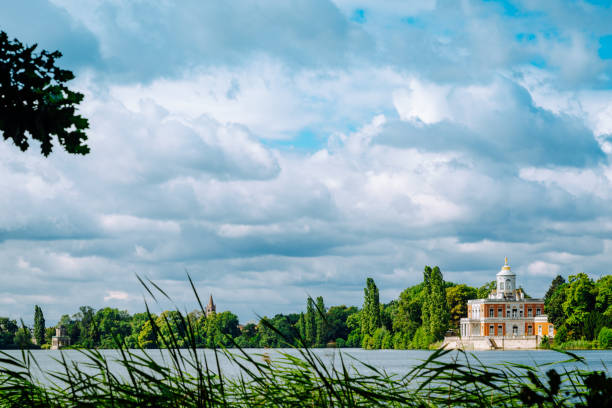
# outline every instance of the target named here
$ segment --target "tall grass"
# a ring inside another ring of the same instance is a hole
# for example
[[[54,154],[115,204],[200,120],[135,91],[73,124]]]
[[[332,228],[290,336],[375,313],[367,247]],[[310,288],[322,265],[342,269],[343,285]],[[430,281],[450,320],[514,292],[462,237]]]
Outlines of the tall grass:
[[[269,359],[255,357],[236,345],[233,353],[223,349],[213,349],[213,360],[196,348],[195,331],[189,320],[180,314],[180,321],[189,347],[180,349],[177,334],[171,331],[169,336],[159,336],[159,327],[153,326],[161,346],[167,348],[168,361],[157,363],[152,354],[156,351],[129,350],[117,338],[118,362],[126,373],[121,376],[109,368],[109,358],[96,350],[79,350],[88,363],[76,364],[62,357],[58,362],[62,370],[45,372],[51,382],[44,384],[39,381],[40,368],[30,352],[24,350],[18,358],[0,351],[0,407],[296,407],[412,407],[457,406],[480,407],[549,406],[553,407],[576,406],[612,406],[612,380],[605,372],[589,372],[585,364],[583,369],[560,369],[553,364],[534,367],[515,363],[497,367],[484,366],[476,357],[460,351],[437,350],[403,376],[389,374],[382,370],[339,353],[339,364],[329,365],[306,347],[297,348],[297,355],[280,352],[277,358]],[[238,375],[224,375],[220,362],[221,358],[227,358],[240,369]],[[585,363],[580,357],[571,353],[562,353],[563,362]],[[155,299],[153,291],[166,294],[149,280],[149,285],[142,283]],[[263,319],[262,324],[282,335]],[[189,278],[197,300],[203,308],[193,284]]]

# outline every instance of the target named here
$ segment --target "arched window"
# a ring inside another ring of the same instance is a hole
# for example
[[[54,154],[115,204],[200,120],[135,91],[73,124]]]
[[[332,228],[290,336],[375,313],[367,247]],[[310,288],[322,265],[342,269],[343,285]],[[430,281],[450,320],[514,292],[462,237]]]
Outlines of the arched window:
[[[506,290],[510,290],[512,289],[511,285],[511,281],[508,279],[506,279]]]
[[[501,291],[505,290],[504,289],[504,284],[503,282],[499,282],[500,290]]]

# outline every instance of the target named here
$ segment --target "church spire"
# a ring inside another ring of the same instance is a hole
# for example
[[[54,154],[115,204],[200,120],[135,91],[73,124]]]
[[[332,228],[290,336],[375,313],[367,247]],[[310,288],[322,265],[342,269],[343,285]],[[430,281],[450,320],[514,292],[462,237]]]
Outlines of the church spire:
[[[210,294],[208,305],[206,307],[206,316],[210,315],[211,313],[216,312],[216,307],[213,300],[212,294]]]

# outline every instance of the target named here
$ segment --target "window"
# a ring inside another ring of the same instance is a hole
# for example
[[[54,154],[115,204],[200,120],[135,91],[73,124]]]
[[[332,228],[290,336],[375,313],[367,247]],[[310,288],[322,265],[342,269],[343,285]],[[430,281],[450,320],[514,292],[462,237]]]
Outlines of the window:
[[[500,307],[499,309],[498,307],[497,314],[499,317],[503,317],[503,311]]]
[[[489,336],[493,336],[494,334],[494,325],[490,325],[489,328]]]
[[[502,282],[499,283],[500,287],[500,291],[501,289],[503,292],[504,288],[504,283]]]
[[[538,328],[538,335],[542,335],[542,325],[539,325]]]
[[[518,334],[518,327],[515,325],[514,325],[512,330],[513,336],[517,336]]]
[[[530,308],[528,308],[528,317],[532,317],[532,309]]]
[[[528,325],[528,335],[532,335],[533,333],[533,329],[531,325]]]
[[[510,315],[510,310],[507,310],[506,313],[506,317],[508,317],[509,319]]]
[[[498,331],[497,335],[499,336],[503,336],[503,325],[499,324],[501,325],[498,325]]]
[[[512,311],[512,317],[515,318],[517,317],[517,311],[518,310],[514,309]]]
[[[494,317],[494,310],[495,309],[491,308],[489,310],[489,317]]]
[[[521,309],[520,308],[519,312],[521,319],[523,316],[523,310]]]
[[[541,310],[542,309],[538,308],[536,310],[536,316],[539,316],[541,314]]]
[[[505,284],[506,291],[510,291],[512,288],[511,283],[509,279],[506,280],[506,286]]]

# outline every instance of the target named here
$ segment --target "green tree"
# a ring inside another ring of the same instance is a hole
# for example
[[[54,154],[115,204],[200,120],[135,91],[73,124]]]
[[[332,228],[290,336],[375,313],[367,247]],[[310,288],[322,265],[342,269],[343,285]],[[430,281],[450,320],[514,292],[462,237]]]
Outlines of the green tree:
[[[240,336],[235,339],[237,344],[241,347],[246,348],[255,348],[259,346],[259,340],[257,326],[253,323],[247,323],[243,328],[241,332]]]
[[[569,276],[568,282],[568,286],[566,290],[566,298],[562,306],[564,313],[567,317],[564,324],[567,325],[573,338],[579,338],[584,335],[584,326],[589,312],[594,309],[595,303],[595,286],[593,281],[584,272],[579,274]]]
[[[147,349],[154,348],[158,345],[156,333],[153,327],[152,319],[154,323],[156,316],[152,315],[151,320],[147,320],[143,325],[138,335],[138,346],[143,349]]]
[[[597,280],[596,285],[597,293],[595,301],[595,309],[608,319],[612,319],[612,275],[607,275]]]
[[[607,349],[612,348],[612,328],[603,327],[599,332],[598,339],[599,347],[603,349]]]
[[[327,339],[327,333],[328,327],[326,314],[326,310],[322,296],[318,296],[316,300],[316,316],[315,314],[316,333],[315,344],[319,347],[325,346]]]
[[[111,308],[107,307],[99,310],[96,313],[95,318],[97,330],[100,334],[99,339],[99,345],[103,348],[115,348],[117,345],[116,340],[122,342],[130,335],[132,330],[131,321],[131,317],[127,311],[121,311],[115,308]]]
[[[301,312],[297,323],[296,326],[299,336],[302,341],[305,341],[306,337],[305,321],[305,317],[303,312]]]
[[[372,336],[377,328],[381,327],[379,292],[377,286],[372,278],[367,278],[366,282],[366,286],[364,289],[364,302],[361,313],[361,328],[362,336],[368,335]]]
[[[45,342],[45,321],[42,310],[38,305],[35,305],[34,322],[34,336],[37,345],[42,346]]]
[[[568,286],[567,282],[556,286],[555,290],[545,299],[545,304],[544,308],[550,322],[554,324],[557,329],[561,327],[564,323],[566,318],[565,312],[563,306],[566,300],[566,293]]]
[[[448,327],[449,317],[448,307],[446,297],[445,283],[440,270],[437,266],[433,268],[426,266],[424,270],[424,282],[426,290],[426,295],[422,310],[422,321],[425,335],[429,337],[432,341],[436,341],[442,339]]]
[[[307,299],[307,310],[305,316],[305,338],[307,346],[312,346],[316,339],[316,308],[313,299],[309,296]]]
[[[426,295],[425,283],[420,284],[407,288],[400,293],[396,308],[392,317],[392,328],[394,332],[398,332],[402,334],[401,341],[405,344],[404,338],[412,339],[416,331],[422,324],[422,308]],[[396,339],[399,345],[400,340]]]
[[[342,304],[341,306],[334,306],[330,307],[327,313],[328,332],[325,341],[326,342],[340,338],[347,340],[351,332],[351,328],[348,327],[348,320],[350,316],[354,315],[359,311],[355,306],[348,307]],[[357,324],[357,330],[358,328],[358,322]]]
[[[45,50],[35,54],[36,45],[26,47],[16,39],[10,40],[3,30],[0,34],[0,129],[5,140],[11,139],[23,152],[29,148],[29,137],[40,142],[42,155],[47,156],[52,152],[54,135],[67,152],[77,154],[89,154],[89,147],[84,143],[87,139],[85,132],[89,125],[87,120],[76,113],[76,107],[83,99],[83,94],[70,90],[65,84],[75,77],[71,71],[62,69],[56,66],[56,60],[62,56],[59,51],[49,52]]]
[[[148,315],[145,311],[144,313],[137,313],[132,316],[130,322],[131,329],[130,331],[130,335],[125,339],[127,347],[132,348],[138,348],[139,344],[138,337],[145,324],[149,319]]]
[[[346,346],[349,347],[360,347],[362,343],[362,335],[361,324],[362,320],[361,315],[363,312],[363,310],[356,313],[352,314],[347,317],[346,324],[349,331],[349,335],[347,339]]]
[[[16,321],[6,317],[0,317],[0,349],[15,348],[14,338],[16,333],[18,329],[18,326]]]
[[[15,334],[13,343],[21,349],[27,349],[32,347],[32,335],[30,331],[27,327],[23,326],[17,330]]]
[[[471,299],[477,299],[478,293],[477,289],[463,284],[453,286],[446,289],[446,295],[450,317],[450,325],[454,328],[458,328],[460,319],[463,317],[467,317],[467,302]]]
[[[557,275],[552,281],[550,286],[545,295],[544,300],[545,302],[549,300],[554,294],[560,286],[566,283],[565,279],[560,275]]]
[[[478,289],[477,298],[480,299],[487,298],[491,292],[492,290],[496,289],[496,281],[490,281],[482,286]]]

